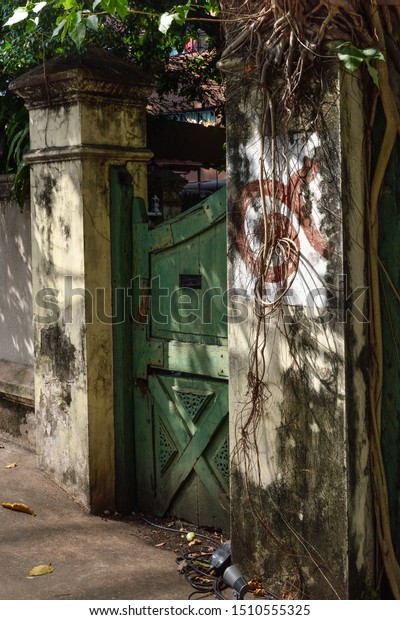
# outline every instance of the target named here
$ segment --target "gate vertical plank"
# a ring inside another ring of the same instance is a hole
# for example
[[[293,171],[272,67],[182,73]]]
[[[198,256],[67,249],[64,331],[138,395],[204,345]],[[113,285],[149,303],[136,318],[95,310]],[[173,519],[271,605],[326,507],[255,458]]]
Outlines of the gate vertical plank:
[[[133,415],[132,382],[132,336],[129,298],[127,294],[130,285],[132,254],[132,203],[133,199],[132,178],[124,166],[111,166],[110,171],[110,187],[111,191],[110,212],[112,288],[113,320],[113,365],[114,387],[115,437],[116,491],[116,506],[118,511],[124,513],[131,511],[134,505],[131,485],[134,478],[134,438]]]

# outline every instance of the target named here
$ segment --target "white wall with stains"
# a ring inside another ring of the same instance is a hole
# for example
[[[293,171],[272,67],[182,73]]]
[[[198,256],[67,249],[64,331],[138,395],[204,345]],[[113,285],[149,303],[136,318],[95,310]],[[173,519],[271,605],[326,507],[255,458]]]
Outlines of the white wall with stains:
[[[133,166],[135,173],[135,195],[144,197],[146,188],[144,171],[149,157],[145,144],[145,98],[149,87],[145,78],[138,76],[130,67],[105,52],[93,49],[79,63],[74,56],[56,58],[46,63],[46,71],[39,67],[16,79],[10,87],[26,100],[30,115],[31,147],[27,157],[31,167],[32,265],[35,359],[35,409],[37,420],[37,453],[39,467],[83,505],[95,512],[115,508],[114,374],[113,361],[113,328],[111,322],[102,320],[102,316],[112,316],[111,238],[110,231],[110,166]],[[103,315],[94,310],[92,302],[99,290],[104,296]]]
[[[33,364],[32,290],[31,255],[31,232],[30,205],[26,204],[22,210],[10,196],[11,182],[10,176],[0,177],[0,288],[1,292],[0,313],[0,359],[30,366]]]
[[[236,300],[237,314],[229,330],[232,475],[231,511],[234,556],[246,572],[262,574],[274,584],[291,584],[291,593],[298,596],[302,589],[315,598],[346,598],[360,592],[371,571],[372,517],[368,465],[365,449],[367,433],[363,348],[366,342],[365,324],[359,322],[348,299],[351,287],[364,284],[365,263],[362,177],[363,127],[358,121],[352,124],[350,118],[360,114],[362,95],[353,82],[351,97],[344,90],[350,86],[331,70],[329,88],[325,93],[324,116],[314,113],[321,101],[314,100],[315,108],[277,129],[275,167],[272,163],[271,136],[261,139],[262,112],[258,90],[237,75],[228,81],[227,141],[228,175],[229,285]],[[267,226],[274,230],[274,242],[264,276],[261,280],[259,256],[264,244],[263,194],[267,215]],[[362,311],[366,303],[365,294],[359,303]]]

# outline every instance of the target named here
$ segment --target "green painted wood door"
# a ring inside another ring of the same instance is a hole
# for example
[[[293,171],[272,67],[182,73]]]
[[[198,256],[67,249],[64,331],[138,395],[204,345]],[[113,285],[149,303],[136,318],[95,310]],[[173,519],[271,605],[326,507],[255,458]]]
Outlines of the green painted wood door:
[[[148,514],[177,516],[198,525],[207,525],[227,529],[229,525],[228,371],[227,356],[225,191],[220,191],[176,218],[150,229],[142,205],[136,202],[133,244],[135,278],[133,282],[134,333],[133,346],[135,456],[137,508]]]

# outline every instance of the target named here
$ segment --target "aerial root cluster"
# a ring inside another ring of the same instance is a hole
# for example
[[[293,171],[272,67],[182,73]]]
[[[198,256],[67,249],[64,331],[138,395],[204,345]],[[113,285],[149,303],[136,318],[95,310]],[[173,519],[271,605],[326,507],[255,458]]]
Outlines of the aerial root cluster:
[[[264,0],[264,2],[246,2],[240,7],[242,19],[227,22],[228,42],[221,59],[221,66],[228,69],[239,60],[244,63],[246,72],[256,72],[261,85],[267,85],[271,77],[277,75],[285,80],[285,88],[282,92],[283,102],[293,106],[295,94],[302,84],[302,79],[305,74],[310,75],[310,70],[321,64],[321,60],[335,56],[335,45],[340,42],[349,42],[361,49],[377,47],[385,47],[392,87],[395,92],[399,111],[400,104],[400,6],[374,6],[372,0],[299,0],[295,2],[287,0]],[[228,20],[230,16],[237,15],[238,8],[235,0],[224,1],[224,14]],[[380,21],[384,34],[384,40],[380,41],[374,24],[376,17]]]

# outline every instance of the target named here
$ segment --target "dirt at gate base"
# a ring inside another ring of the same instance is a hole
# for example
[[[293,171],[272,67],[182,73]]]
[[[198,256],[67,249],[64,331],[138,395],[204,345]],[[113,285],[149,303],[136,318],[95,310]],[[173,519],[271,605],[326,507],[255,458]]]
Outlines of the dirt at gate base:
[[[103,519],[117,520],[132,525],[132,535],[152,546],[160,549],[175,552],[177,560],[177,570],[179,570],[179,561],[189,554],[203,553],[206,555],[210,555],[225,542],[229,541],[228,533],[208,527],[197,527],[186,521],[173,517],[150,517],[137,512],[127,515],[113,514],[102,514]],[[271,597],[266,594],[264,588],[268,586],[270,592],[275,592],[277,600],[288,600],[303,599],[294,590],[272,580],[267,584],[255,576],[250,576],[249,583],[254,590],[246,595],[246,600],[255,600],[266,599],[271,601]],[[186,537],[188,531],[195,534],[194,542],[190,544]]]
[[[117,513],[111,514],[106,512],[102,515],[102,519],[118,520],[132,525],[132,535],[146,542],[150,545],[174,552],[178,555],[201,549],[212,553],[223,543],[230,539],[228,535],[220,530],[203,527],[198,528],[194,525],[185,521],[172,517],[158,517],[148,516],[138,513],[132,513],[129,515],[121,515]],[[198,541],[194,544],[190,545],[186,538],[187,532],[194,532]]]

